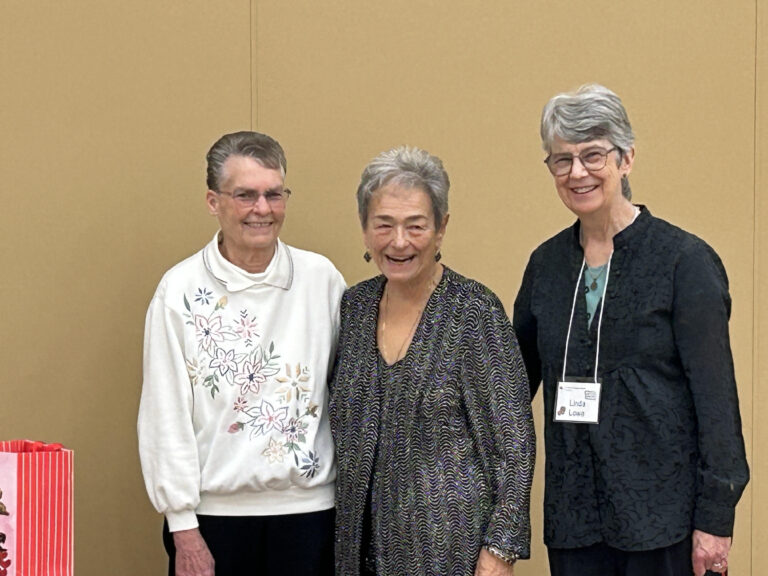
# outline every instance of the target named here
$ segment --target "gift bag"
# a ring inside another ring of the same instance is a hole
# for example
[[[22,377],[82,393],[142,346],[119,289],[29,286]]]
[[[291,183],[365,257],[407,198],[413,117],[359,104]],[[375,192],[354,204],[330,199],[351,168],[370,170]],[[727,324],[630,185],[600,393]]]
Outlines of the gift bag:
[[[25,440],[0,441],[0,576],[73,576],[74,571],[73,476],[73,452],[57,444],[47,444]]]

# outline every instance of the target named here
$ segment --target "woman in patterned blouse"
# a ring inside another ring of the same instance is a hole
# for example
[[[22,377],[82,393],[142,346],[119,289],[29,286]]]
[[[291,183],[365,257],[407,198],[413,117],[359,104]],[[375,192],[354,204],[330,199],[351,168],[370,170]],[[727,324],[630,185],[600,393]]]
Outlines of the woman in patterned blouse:
[[[727,276],[718,255],[704,241],[650,214],[646,207],[632,204],[628,177],[634,162],[634,136],[620,98],[602,86],[588,84],[574,93],[556,95],[543,109],[541,135],[557,193],[578,221],[537,248],[531,256],[515,306],[514,324],[526,364],[533,395],[543,380],[546,452],[544,529],[552,576],[703,575],[706,570],[725,574],[736,505],[748,479],[728,330],[730,303]]]
[[[338,457],[336,562],[337,574],[393,576],[446,575],[469,576],[512,575],[514,560],[530,556],[529,496],[535,451],[527,378],[512,327],[498,298],[483,285],[459,275],[440,263],[440,249],[448,220],[448,177],[439,159],[422,150],[402,147],[381,154],[365,168],[357,195],[367,259],[375,262],[382,274],[348,289],[342,301],[339,348],[331,390],[330,415]]]

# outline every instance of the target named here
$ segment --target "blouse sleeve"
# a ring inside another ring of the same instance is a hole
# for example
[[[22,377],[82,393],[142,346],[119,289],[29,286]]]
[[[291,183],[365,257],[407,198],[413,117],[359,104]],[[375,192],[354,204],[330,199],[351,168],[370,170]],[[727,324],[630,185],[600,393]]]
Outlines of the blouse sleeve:
[[[330,352],[330,361],[332,367],[334,362],[340,334],[341,316],[341,301],[346,288],[345,280],[339,271],[334,268],[329,281],[330,285],[329,291],[330,297],[330,304],[331,308],[330,312],[332,329],[332,346]],[[332,375],[332,370],[330,370],[328,376],[329,383]]]
[[[736,505],[749,479],[729,337],[730,299],[725,271],[718,256],[702,242],[697,242],[689,249],[683,252],[675,271],[672,323],[676,346],[691,390],[698,426],[699,459],[697,468],[698,484],[694,517],[694,528],[719,536],[728,536],[732,534]]]
[[[496,489],[495,505],[485,534],[485,545],[495,547],[506,555],[522,558],[530,558],[530,493],[535,457],[535,435],[531,411],[528,383],[523,362],[513,329],[500,301],[491,294],[488,299],[481,300],[481,306],[468,306],[464,319],[465,325],[473,327],[473,335],[467,339],[468,347],[464,362],[465,401],[468,409],[470,424],[485,467],[485,473]]]
[[[158,512],[165,514],[171,532],[198,527],[195,509],[199,503],[200,485],[200,469],[192,419],[193,397],[183,349],[183,333],[184,319],[165,304],[165,285],[161,284],[151,303],[147,314],[144,343],[144,379],[139,410],[138,425],[139,449],[142,470],[149,498]]]
[[[513,324],[529,380],[531,399],[535,396],[541,382],[541,367],[537,344],[537,321],[531,310],[531,300],[535,271],[533,254],[529,261],[524,274],[522,284],[514,304]]]

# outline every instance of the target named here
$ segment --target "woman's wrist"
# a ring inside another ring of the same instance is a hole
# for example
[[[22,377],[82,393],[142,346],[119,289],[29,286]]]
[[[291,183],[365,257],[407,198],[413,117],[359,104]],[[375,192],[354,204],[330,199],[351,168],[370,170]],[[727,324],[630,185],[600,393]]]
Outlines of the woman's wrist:
[[[484,548],[487,552],[496,558],[501,560],[507,564],[511,565],[515,563],[519,557],[516,553],[506,554],[494,546],[490,545],[485,545]]]

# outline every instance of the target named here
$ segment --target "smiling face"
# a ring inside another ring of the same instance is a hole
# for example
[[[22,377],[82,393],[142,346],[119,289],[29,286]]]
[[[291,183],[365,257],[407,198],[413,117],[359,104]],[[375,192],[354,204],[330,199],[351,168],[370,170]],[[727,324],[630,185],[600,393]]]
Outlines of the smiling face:
[[[437,264],[434,257],[440,248],[448,220],[447,214],[439,228],[435,228],[434,213],[429,195],[420,188],[401,187],[397,185],[386,185],[374,193],[369,204],[367,222],[363,231],[364,241],[379,269],[389,282],[408,284],[426,282],[433,277]]]
[[[609,213],[613,207],[620,205],[623,199],[621,191],[621,179],[631,171],[634,155],[633,149],[623,154],[621,161],[617,164],[619,151],[615,149],[607,155],[605,166],[599,170],[587,171],[580,160],[574,158],[570,172],[562,176],[553,176],[558,194],[565,205],[580,218],[602,212]],[[602,139],[579,143],[569,143],[555,136],[551,151],[551,157],[555,158],[561,155],[584,156],[591,150],[597,149],[608,150],[615,147],[607,140]]]
[[[220,192],[208,190],[206,199],[210,212],[218,217],[222,236],[222,254],[233,263],[244,268],[243,264],[256,258],[269,261],[274,253],[279,233],[285,218],[285,202],[269,202],[264,195],[269,192],[283,189],[284,180],[280,171],[266,168],[250,157],[238,156],[230,156],[223,164]],[[232,196],[243,193],[259,194],[258,200],[252,206],[241,206]]]

